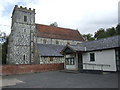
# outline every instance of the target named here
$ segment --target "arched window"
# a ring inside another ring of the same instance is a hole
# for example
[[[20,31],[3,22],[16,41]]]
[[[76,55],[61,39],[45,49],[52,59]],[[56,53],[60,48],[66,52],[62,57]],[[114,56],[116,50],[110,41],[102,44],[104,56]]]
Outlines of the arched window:
[[[23,59],[25,62],[25,55],[23,55]]]

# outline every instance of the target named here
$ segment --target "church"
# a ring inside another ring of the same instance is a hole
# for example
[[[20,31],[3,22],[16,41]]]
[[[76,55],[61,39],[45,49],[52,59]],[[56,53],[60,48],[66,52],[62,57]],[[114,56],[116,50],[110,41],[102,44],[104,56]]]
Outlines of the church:
[[[58,27],[46,25],[38,24],[35,23],[35,9],[30,9],[32,8],[27,9],[27,7],[24,7],[16,5],[15,6],[12,13],[12,17],[11,32],[9,38],[8,50],[7,59],[7,64],[43,64],[60,63],[64,63],[65,61],[65,59],[64,55],[60,53],[63,48],[67,45],[76,45],[81,43],[85,41],[84,40],[79,31],[71,29]]]

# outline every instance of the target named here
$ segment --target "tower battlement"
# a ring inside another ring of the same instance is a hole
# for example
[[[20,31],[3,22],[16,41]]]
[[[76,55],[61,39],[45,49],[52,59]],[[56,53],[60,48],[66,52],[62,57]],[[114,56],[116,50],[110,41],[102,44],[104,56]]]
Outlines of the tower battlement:
[[[33,9],[29,8],[29,9],[26,7],[15,5],[13,13],[14,13],[15,10],[19,10],[32,13],[35,13],[35,9]]]

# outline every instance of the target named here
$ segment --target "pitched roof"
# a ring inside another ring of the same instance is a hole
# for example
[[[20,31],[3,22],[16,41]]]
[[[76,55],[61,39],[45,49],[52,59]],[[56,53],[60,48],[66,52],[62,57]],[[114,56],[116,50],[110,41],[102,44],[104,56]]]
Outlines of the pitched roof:
[[[95,50],[99,50],[106,49],[116,48],[120,47],[120,35],[116,36],[115,36],[102,39],[92,41],[84,43],[81,44],[84,46],[85,46],[87,51]]]
[[[66,47],[68,47],[74,51],[88,51],[101,50],[115,48],[120,48],[120,35],[116,36],[115,36],[102,39],[92,41],[83,43],[76,45],[70,45]],[[61,50],[63,51],[66,49]]]
[[[60,54],[60,51],[65,47],[63,45],[59,45],[47,44],[37,44],[38,48],[40,52],[40,55],[43,56],[62,56],[64,55]]]
[[[70,29],[57,27],[45,25],[40,24],[36,24],[37,34],[38,37],[49,38],[57,39],[70,40],[84,41],[83,37],[81,36],[78,30],[74,30]]]

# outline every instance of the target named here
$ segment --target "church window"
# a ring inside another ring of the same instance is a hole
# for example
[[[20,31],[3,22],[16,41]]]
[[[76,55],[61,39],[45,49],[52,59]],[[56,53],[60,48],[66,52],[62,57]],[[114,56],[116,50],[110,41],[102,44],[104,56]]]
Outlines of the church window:
[[[24,16],[24,21],[27,22],[27,16]]]
[[[53,61],[53,57],[50,57],[50,61]]]
[[[43,44],[46,44],[46,40],[43,40]]]
[[[56,44],[59,44],[58,40],[57,42],[56,40]]]
[[[67,44],[70,44],[68,41]]]

